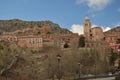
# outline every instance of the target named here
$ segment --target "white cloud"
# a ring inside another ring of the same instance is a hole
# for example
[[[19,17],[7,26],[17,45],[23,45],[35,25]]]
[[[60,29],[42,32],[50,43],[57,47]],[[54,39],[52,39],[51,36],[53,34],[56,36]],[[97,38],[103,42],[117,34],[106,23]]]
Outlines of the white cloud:
[[[79,24],[73,24],[71,28],[71,30],[73,33],[84,34],[84,30],[83,25]],[[110,27],[105,27],[101,26],[101,27],[103,30],[103,32],[107,31],[111,29]],[[98,27],[98,26],[94,24],[93,23],[92,28],[94,27]]]
[[[76,0],[76,3],[79,4],[85,4],[91,9],[95,11],[99,11],[103,10],[106,6],[112,2],[114,0]]]
[[[77,5],[78,4],[81,4],[87,2],[87,0],[76,0]]]
[[[110,27],[102,27],[103,31],[104,32],[105,32],[111,29]]]
[[[99,26],[102,28],[103,32],[105,32],[111,29],[110,27]],[[93,24],[92,27],[100,27],[97,25]]]
[[[84,32],[83,25],[77,24],[73,24],[71,28],[71,31],[74,33],[83,34]]]
[[[95,10],[99,11],[104,9],[107,5],[111,3],[112,0],[88,0],[88,4],[87,2],[88,7],[94,10]]]

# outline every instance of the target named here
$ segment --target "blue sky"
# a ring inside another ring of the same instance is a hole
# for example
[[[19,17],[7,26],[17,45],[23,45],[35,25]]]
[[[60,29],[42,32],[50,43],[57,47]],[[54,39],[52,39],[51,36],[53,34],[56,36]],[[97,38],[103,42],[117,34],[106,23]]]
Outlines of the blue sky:
[[[66,28],[74,32],[83,33],[83,22],[86,16],[89,16],[90,20],[91,20],[92,24],[93,27],[98,26],[102,27],[104,31],[114,27],[117,25],[120,25],[120,0],[0,0],[0,20],[5,20],[12,19],[16,18],[29,21],[42,21],[49,20],[60,25],[61,27]]]

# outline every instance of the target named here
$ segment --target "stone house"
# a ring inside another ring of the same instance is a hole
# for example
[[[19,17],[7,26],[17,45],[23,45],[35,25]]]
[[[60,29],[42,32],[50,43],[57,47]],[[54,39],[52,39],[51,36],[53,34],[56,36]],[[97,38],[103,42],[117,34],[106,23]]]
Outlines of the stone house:
[[[43,41],[41,37],[37,36],[19,36],[18,39],[18,45],[23,48],[39,48],[43,46]]]

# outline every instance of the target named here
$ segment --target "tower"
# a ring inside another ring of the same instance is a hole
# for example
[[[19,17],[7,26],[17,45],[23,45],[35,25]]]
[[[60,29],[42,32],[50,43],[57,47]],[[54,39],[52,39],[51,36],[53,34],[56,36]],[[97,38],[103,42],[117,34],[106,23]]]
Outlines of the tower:
[[[84,26],[84,34],[86,38],[86,41],[89,41],[90,40],[92,35],[91,32],[91,24],[90,20],[88,16],[85,17]]]

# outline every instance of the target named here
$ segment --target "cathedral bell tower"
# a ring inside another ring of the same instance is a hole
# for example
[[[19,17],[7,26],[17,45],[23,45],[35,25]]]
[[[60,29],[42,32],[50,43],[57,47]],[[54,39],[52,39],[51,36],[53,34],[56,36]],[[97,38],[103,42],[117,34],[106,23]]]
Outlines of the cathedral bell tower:
[[[90,41],[91,39],[91,35],[92,37],[91,32],[91,24],[90,20],[88,16],[85,17],[84,26],[84,34],[86,38],[86,41]]]

